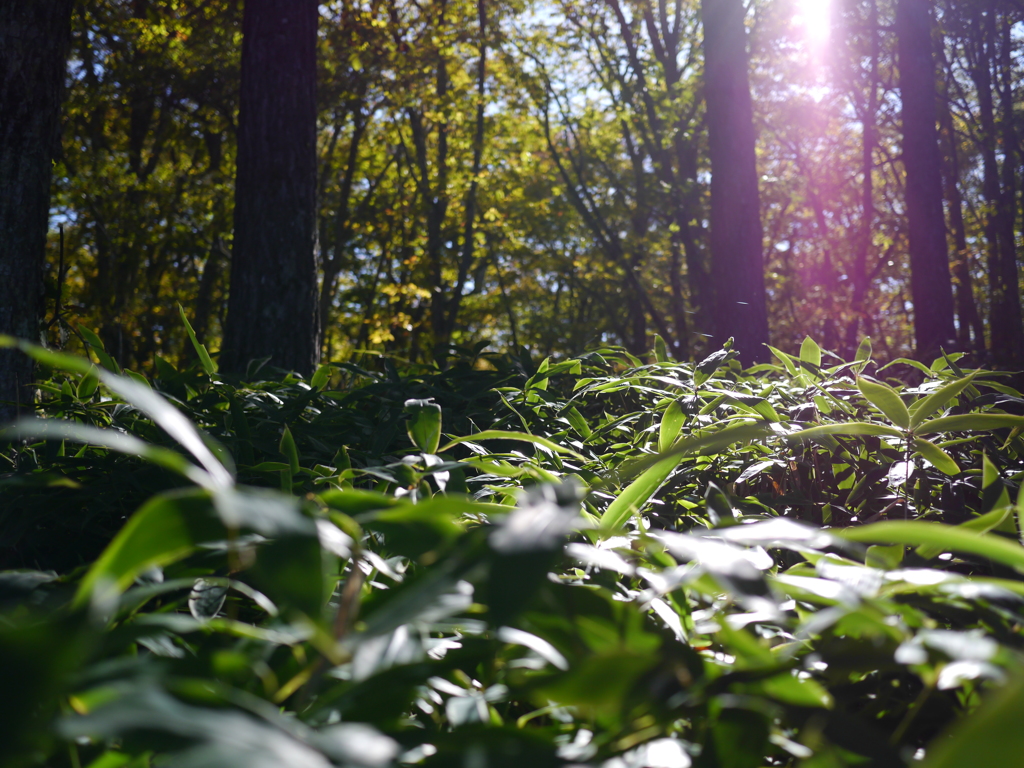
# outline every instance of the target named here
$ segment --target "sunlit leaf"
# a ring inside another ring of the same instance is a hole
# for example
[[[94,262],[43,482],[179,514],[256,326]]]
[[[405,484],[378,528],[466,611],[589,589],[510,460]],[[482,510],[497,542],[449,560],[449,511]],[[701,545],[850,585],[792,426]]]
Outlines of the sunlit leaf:
[[[660,461],[647,469],[623,490],[607,508],[601,518],[601,528],[609,531],[620,530],[631,517],[641,509],[684,459],[684,455],[673,455]]]
[[[183,323],[191,343],[199,358],[204,371],[211,376],[216,375],[218,368],[210,356],[205,346],[199,342],[195,332],[188,320],[182,305],[179,302],[178,306],[180,319]]]
[[[437,454],[441,436],[441,407],[430,400],[421,400],[411,399],[406,401],[404,407],[409,416],[407,427],[409,438],[415,446],[425,453],[430,454]]]
[[[945,551],[978,555],[1024,572],[1024,547],[1019,543],[994,535],[966,530],[961,526],[949,526],[939,523],[920,521],[887,521],[856,528],[848,528],[834,531],[837,535],[849,541],[883,544],[902,544],[912,546],[933,545]]]
[[[909,411],[897,392],[892,387],[879,382],[875,382],[863,377],[858,377],[857,382],[858,388],[864,396],[873,406],[890,419],[895,426],[905,429],[910,428],[911,418]]]
[[[1024,416],[1016,416],[1007,414],[974,413],[937,418],[922,422],[914,432],[919,436],[947,432],[960,432],[987,431],[995,429],[1024,427]]]
[[[958,395],[973,382],[974,374],[949,383],[917,401],[912,408],[911,427],[916,428],[924,421],[933,414],[944,407],[947,403]]]
[[[960,473],[960,468],[951,456],[938,446],[931,442],[922,438],[915,438],[914,443],[914,447],[917,452],[932,464],[935,468],[948,475],[956,475]]]
[[[490,440],[502,440],[519,441],[533,444],[544,448],[555,453],[561,453],[575,456],[583,460],[584,458],[573,450],[553,442],[543,437],[516,432],[497,430],[487,430],[471,435],[454,439],[444,446],[439,448],[435,453],[445,453],[458,444]]]
[[[679,435],[686,417],[678,400],[673,400],[666,408],[663,414],[659,430],[659,451],[664,452],[668,451]]]
[[[68,421],[28,418],[18,420],[10,427],[0,432],[0,439],[42,439],[67,441],[102,447],[125,454],[139,457],[184,476],[194,483],[211,490],[218,486],[207,473],[174,451],[147,443],[132,435],[108,429],[101,429],[91,426]]]
[[[131,584],[137,575],[155,566],[162,566],[176,561],[190,554],[200,542],[224,539],[225,531],[213,511],[213,505],[209,494],[203,491],[188,490],[155,497],[136,512],[92,566],[80,583],[75,599],[77,605],[86,604],[96,590],[113,595],[119,594]]]
[[[792,433],[786,437],[791,440],[800,439],[815,439],[830,435],[866,435],[899,437],[903,434],[897,429],[884,425],[866,422],[848,422],[837,424],[830,424],[809,428]]]
[[[822,353],[821,349],[815,341],[808,336],[804,340],[801,345],[800,352],[800,360],[817,368],[821,368],[822,358]]]

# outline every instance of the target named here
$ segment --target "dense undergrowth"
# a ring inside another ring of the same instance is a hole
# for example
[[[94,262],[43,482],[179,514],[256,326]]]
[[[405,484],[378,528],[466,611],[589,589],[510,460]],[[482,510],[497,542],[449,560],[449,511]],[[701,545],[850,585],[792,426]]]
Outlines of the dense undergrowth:
[[[441,372],[325,366],[309,381],[253,370],[243,383],[222,375],[199,344],[197,366],[180,371],[161,361],[153,380],[120,371],[89,334],[97,364],[21,344],[50,370],[39,416],[8,429],[0,461],[0,678],[0,752],[2,765],[319,768],[325,766],[599,766],[621,768],[1009,765],[1024,746],[1017,718],[1024,709],[1024,559],[1016,491],[1024,471],[1024,401],[999,373],[960,370],[956,355],[927,366],[903,361],[904,382],[874,364],[866,341],[854,362],[835,361],[808,339],[798,359],[776,351],[777,364],[742,371],[727,349],[696,365],[669,362],[660,344],[647,363],[611,348],[556,364],[494,356],[483,371],[471,352]]]

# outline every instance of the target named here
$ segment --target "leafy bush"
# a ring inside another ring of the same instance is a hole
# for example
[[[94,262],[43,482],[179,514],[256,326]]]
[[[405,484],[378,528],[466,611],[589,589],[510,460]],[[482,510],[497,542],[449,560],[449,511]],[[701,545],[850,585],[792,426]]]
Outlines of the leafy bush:
[[[593,766],[643,768],[888,765],[1005,765],[1024,745],[1014,719],[1024,705],[1020,627],[1024,617],[1024,557],[1015,496],[1023,459],[1021,397],[998,373],[961,370],[954,355],[928,366],[902,361],[906,381],[886,380],[865,342],[854,362],[833,361],[808,339],[798,359],[775,351],[779,364],[742,371],[727,348],[697,365],[670,363],[659,344],[648,364],[614,348],[558,363],[497,358],[482,372],[468,358],[445,372],[377,373],[349,366],[325,366],[308,382],[292,376],[230,381],[197,343],[200,365],[181,372],[162,362],[153,381],[120,371],[93,338],[97,363],[19,344],[52,371],[41,419],[21,421],[8,431],[0,537],[20,569],[0,572],[1,746],[5,765],[140,766]]]

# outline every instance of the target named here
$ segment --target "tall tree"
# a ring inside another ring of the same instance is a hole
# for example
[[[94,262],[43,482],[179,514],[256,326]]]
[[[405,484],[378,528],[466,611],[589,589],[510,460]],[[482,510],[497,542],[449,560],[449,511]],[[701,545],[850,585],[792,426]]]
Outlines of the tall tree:
[[[1000,146],[1003,155],[1002,174],[1002,194],[1000,203],[1001,247],[997,275],[992,276],[991,289],[993,293],[993,353],[996,361],[1016,367],[1024,365],[1024,330],[1021,305],[1017,239],[1020,147],[1016,113],[1014,63],[1019,57],[1013,31],[1017,21],[1004,11],[1000,18],[998,57],[999,78],[996,88],[1000,98]],[[997,8],[993,5],[989,15],[994,15]]]
[[[919,357],[930,360],[944,345],[951,346],[956,338],[952,284],[950,273],[943,205],[942,163],[937,126],[936,70],[933,56],[931,4],[925,0],[899,0],[896,9],[896,23],[903,132],[903,160],[906,172],[906,198],[916,352]]]
[[[948,210],[949,229],[953,238],[954,252],[952,267],[954,282],[954,298],[957,315],[957,333],[958,345],[962,351],[970,350],[983,356],[986,348],[983,322],[974,297],[974,280],[971,271],[971,252],[968,246],[967,233],[963,210],[964,200],[960,187],[961,169],[960,149],[951,107],[952,73],[942,45],[943,41],[939,41],[936,50],[943,68],[941,99],[939,111],[940,135],[944,150],[943,180],[945,197]]]
[[[60,114],[71,25],[72,0],[0,0],[0,333],[35,340],[39,337],[43,312],[43,266],[48,219],[52,162],[59,146]],[[31,361],[12,350],[0,350],[0,423],[14,416],[17,402],[31,403],[33,372]]]
[[[732,336],[744,362],[748,364],[767,360],[768,352],[764,346],[769,340],[764,273],[763,241],[755,148],[756,140],[750,91],[744,18],[745,10],[742,0],[702,0],[701,6],[704,31],[705,87],[711,168],[711,256],[715,298],[715,336],[720,342]]]
[[[320,335],[315,252],[316,234],[316,52],[318,9],[317,0],[246,0],[243,10],[243,34],[233,244],[228,307],[220,362],[226,370],[243,373],[251,360],[270,357],[269,364],[309,375],[318,364]]]

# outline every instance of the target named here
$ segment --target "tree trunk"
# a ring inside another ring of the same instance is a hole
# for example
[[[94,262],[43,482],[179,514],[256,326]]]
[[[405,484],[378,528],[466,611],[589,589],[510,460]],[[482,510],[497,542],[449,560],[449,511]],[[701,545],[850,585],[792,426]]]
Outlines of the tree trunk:
[[[243,11],[243,35],[233,245],[228,308],[220,365],[227,371],[243,373],[251,360],[269,357],[269,365],[310,375],[318,364],[320,335],[315,254],[316,208],[316,51],[318,7],[314,0],[246,0]]]
[[[997,58],[997,31],[994,7],[974,8],[970,25],[970,73],[976,89],[980,137],[978,147],[982,160],[985,207],[983,220],[986,244],[986,268],[989,286],[989,325],[991,358],[997,364],[1009,366],[1019,364],[1022,332],[1018,289],[1012,198],[1001,184],[997,154],[1001,138],[1004,142],[1015,133],[1003,124],[1004,135],[1000,137],[997,130],[993,92],[993,66]],[[1012,162],[1014,152],[1009,147],[1004,162]]]
[[[1013,68],[1016,54],[1013,50],[1012,19],[1003,18],[1000,32],[1001,42],[999,56],[1000,80],[997,87],[1000,97],[1000,129],[1003,158],[999,219],[1001,230],[1000,241],[998,310],[999,346],[995,344],[996,330],[993,326],[994,341],[992,351],[996,362],[1015,368],[1024,364],[1024,326],[1022,322],[1018,260],[1016,216],[1018,157],[1018,140],[1015,119]]]
[[[954,294],[958,323],[958,342],[962,351],[971,351],[983,358],[986,350],[983,323],[975,301],[971,268],[971,250],[968,245],[963,210],[963,199],[960,189],[960,164],[959,151],[950,103],[948,80],[940,107],[939,116],[945,151],[943,171],[945,195],[949,213],[949,227],[954,240],[955,255],[953,260]]]
[[[72,0],[0,0],[0,333],[38,341],[44,312],[43,267],[48,224],[52,162],[59,150],[60,114],[70,36]],[[18,402],[23,406],[33,403],[33,363],[18,351],[0,349],[0,424],[14,418]]]
[[[980,130],[979,151],[982,159],[983,177],[982,189],[985,202],[983,220],[986,249],[986,267],[989,283],[989,315],[990,347],[994,357],[1005,344],[999,324],[999,298],[1001,291],[999,281],[999,264],[1001,248],[999,218],[1001,193],[996,154],[996,132],[991,77],[991,62],[994,45],[994,28],[985,23],[981,9],[977,9],[972,16],[970,28],[972,38],[971,75],[977,94],[978,119]]]
[[[903,157],[906,174],[906,195],[916,351],[918,358],[927,359],[938,355],[942,346],[952,348],[956,341],[952,284],[950,273],[942,195],[941,159],[936,122],[936,75],[932,51],[930,3],[925,0],[899,0],[896,13],[900,90],[902,103]]]
[[[869,5],[868,32],[871,37],[870,81],[866,108],[862,120],[862,133],[861,161],[862,169],[861,200],[862,220],[854,261],[849,274],[853,288],[851,301],[852,317],[846,332],[845,350],[851,354],[858,348],[861,335],[866,335],[870,322],[865,309],[871,282],[868,270],[868,256],[874,243],[874,229],[876,220],[874,178],[874,157],[878,142],[878,116],[880,80],[879,73],[880,41],[879,16],[877,2],[873,0]],[[865,333],[861,333],[861,320],[863,320]]]
[[[479,56],[477,68],[477,99],[476,120],[472,143],[472,164],[470,185],[464,199],[464,214],[462,248],[457,277],[447,308],[443,337],[434,342],[449,345],[456,328],[467,279],[475,258],[475,236],[478,204],[479,180],[481,173],[485,146],[487,62],[487,3],[483,0],[478,0],[477,9],[479,32]]]
[[[712,178],[711,187],[711,253],[715,298],[715,342],[722,343],[731,335],[745,365],[767,360],[769,335],[764,276],[762,232],[755,147],[756,140],[748,74],[743,0],[701,0],[702,18],[704,28],[705,92]]]

